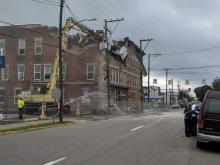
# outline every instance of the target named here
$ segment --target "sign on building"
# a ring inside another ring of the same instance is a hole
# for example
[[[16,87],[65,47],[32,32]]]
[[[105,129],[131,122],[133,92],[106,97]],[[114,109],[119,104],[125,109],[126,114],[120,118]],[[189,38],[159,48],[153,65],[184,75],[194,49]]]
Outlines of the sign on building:
[[[82,100],[82,104],[90,104],[90,98],[88,90],[84,90],[83,92],[83,96],[81,98]]]
[[[61,90],[59,89],[53,89],[51,93],[53,99],[58,100],[60,99],[61,94]]]
[[[0,68],[5,68],[5,56],[1,55],[0,56]]]

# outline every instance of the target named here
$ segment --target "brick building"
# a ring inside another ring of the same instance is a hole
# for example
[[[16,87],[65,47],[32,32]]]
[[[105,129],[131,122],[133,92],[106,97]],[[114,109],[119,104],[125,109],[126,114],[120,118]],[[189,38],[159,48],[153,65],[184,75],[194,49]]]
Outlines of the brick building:
[[[16,95],[25,90],[31,90],[36,93],[41,91],[41,87],[45,85],[49,80],[51,72],[51,66],[55,56],[58,47],[58,29],[55,27],[51,27],[39,25],[20,25],[16,26],[6,26],[0,27],[0,45],[1,55],[4,55],[6,59],[6,68],[1,69],[0,90],[0,109],[6,109],[10,110],[16,108]],[[106,109],[107,103],[106,66],[106,57],[105,50],[100,47],[101,44],[90,37],[78,34],[69,38],[68,43],[70,50],[68,53],[64,53],[63,71],[64,79],[64,104],[70,105],[72,110],[76,109],[77,103],[79,103],[81,109],[86,111],[90,110],[101,111]],[[110,52],[111,56],[110,67],[111,104],[116,104],[119,106],[129,106],[139,103],[141,96],[141,82],[140,84],[141,71],[146,75],[146,71],[141,61],[142,57],[144,54],[138,47],[138,46],[128,39],[120,41],[115,41]],[[120,53],[116,53],[127,43],[127,55],[126,60],[122,60]]]
[[[20,93],[23,90],[39,90],[41,86],[46,84],[50,77],[51,64],[56,53],[58,40],[57,41],[58,28],[54,27],[43,26],[38,24],[32,24],[28,25],[6,26],[0,26],[0,47],[1,55],[5,56],[6,66],[5,68],[1,69],[0,76],[0,109],[11,110],[16,108],[16,95]]]

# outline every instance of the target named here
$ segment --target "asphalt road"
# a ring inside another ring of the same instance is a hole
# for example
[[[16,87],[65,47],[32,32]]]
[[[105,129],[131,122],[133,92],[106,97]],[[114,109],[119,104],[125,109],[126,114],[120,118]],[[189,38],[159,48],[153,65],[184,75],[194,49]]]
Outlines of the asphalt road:
[[[203,149],[198,149],[196,146],[195,138],[186,138],[184,135],[183,120],[183,116],[182,112],[167,112],[160,115],[155,115],[132,118],[133,117],[125,117],[99,121],[82,121],[75,125],[53,128],[31,132],[0,137],[0,164],[3,165],[64,165],[218,165],[220,161],[220,146],[208,146]]]

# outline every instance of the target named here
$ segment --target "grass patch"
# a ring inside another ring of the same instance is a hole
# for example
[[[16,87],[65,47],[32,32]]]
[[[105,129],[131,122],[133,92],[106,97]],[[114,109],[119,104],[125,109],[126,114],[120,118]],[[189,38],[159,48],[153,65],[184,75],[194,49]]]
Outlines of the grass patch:
[[[4,129],[0,130],[0,135],[12,134],[13,133],[24,132],[36,130],[47,128],[55,127],[69,124],[74,124],[74,122],[70,121],[63,121],[63,123],[58,122],[54,122],[53,124],[53,122],[43,123],[37,124],[33,124],[25,126],[12,128],[6,129]]]

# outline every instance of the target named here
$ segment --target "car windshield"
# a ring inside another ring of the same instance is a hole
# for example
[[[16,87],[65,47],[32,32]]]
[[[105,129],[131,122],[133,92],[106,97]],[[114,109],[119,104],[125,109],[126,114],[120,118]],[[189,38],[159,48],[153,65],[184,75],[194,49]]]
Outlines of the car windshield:
[[[220,99],[211,99],[209,100],[208,101],[208,107],[207,112],[214,113],[220,113]]]

